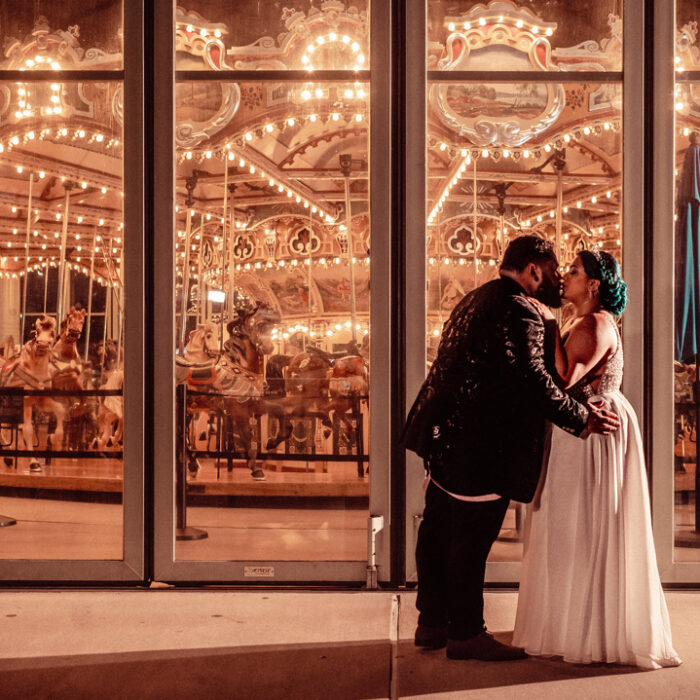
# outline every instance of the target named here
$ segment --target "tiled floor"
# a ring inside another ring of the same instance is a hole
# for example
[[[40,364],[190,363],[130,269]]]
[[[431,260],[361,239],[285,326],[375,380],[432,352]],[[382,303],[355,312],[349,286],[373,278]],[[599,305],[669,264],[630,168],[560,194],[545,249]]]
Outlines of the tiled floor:
[[[366,520],[368,511],[360,507],[308,508],[196,507],[188,508],[188,524],[206,530],[209,537],[203,540],[177,542],[176,553],[178,560],[207,561],[243,560],[252,561],[276,560],[339,561],[363,561],[366,557]],[[120,559],[122,555],[122,505],[44,499],[0,497],[0,513],[17,519],[20,525],[1,529],[0,559]],[[489,561],[520,561],[523,544],[515,539],[515,512],[512,507],[507,514],[503,530],[504,538],[497,541],[490,554]],[[694,520],[694,505],[676,505],[676,524],[684,531],[691,531]],[[700,548],[677,547],[675,551],[676,561],[700,561]]]

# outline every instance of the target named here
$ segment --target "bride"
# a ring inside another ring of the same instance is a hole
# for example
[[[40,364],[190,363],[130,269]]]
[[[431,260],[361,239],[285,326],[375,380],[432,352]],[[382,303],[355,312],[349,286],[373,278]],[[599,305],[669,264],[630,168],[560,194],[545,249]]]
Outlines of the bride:
[[[556,369],[569,393],[582,402],[607,403],[620,419],[620,430],[610,435],[592,435],[580,440],[553,425],[550,454],[526,520],[524,557],[513,643],[532,655],[562,656],[565,661],[579,663],[603,662],[636,665],[647,669],[681,664],[672,646],[670,622],[658,572],[653,541],[647,481],[639,429],[634,410],[620,391],[623,363],[621,340],[614,317],[621,315],[626,304],[626,287],[614,258],[606,252],[581,251],[563,280],[563,298],[574,306],[574,317],[556,335]],[[544,307],[545,320],[554,321],[553,313]]]

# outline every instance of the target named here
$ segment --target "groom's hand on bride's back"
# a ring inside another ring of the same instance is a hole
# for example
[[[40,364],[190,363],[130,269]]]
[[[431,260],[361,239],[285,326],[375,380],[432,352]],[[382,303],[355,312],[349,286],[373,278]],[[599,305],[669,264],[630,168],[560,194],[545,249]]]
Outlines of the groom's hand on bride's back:
[[[584,438],[593,433],[608,435],[618,430],[620,425],[619,419],[617,415],[608,409],[606,404],[589,402],[587,406],[589,410],[589,416],[587,425],[580,437]]]

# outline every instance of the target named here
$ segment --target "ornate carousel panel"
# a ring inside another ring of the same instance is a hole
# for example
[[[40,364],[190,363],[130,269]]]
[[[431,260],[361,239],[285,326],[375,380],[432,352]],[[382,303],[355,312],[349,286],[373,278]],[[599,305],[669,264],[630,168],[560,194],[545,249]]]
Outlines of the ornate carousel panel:
[[[517,3],[506,0],[478,3],[467,0],[431,0],[428,4],[428,38],[427,50],[428,70],[497,71],[622,71],[622,0],[586,0],[574,3],[563,0],[535,0]]]
[[[674,219],[675,307],[674,385],[674,531],[675,541],[674,558],[676,562],[700,561],[700,507],[698,503],[699,475],[697,468],[696,437],[698,410],[697,381],[700,328],[697,321],[697,306],[700,296],[697,286],[699,263],[697,241],[700,228],[697,213],[697,184],[700,177],[700,83],[683,79],[685,73],[700,70],[700,51],[697,20],[700,15],[700,7],[696,1],[677,2],[677,22],[675,52],[676,81],[674,99],[676,120],[675,137],[675,199],[676,207]]]
[[[435,2],[430,4],[427,159],[427,260],[426,338],[428,367],[434,359],[444,323],[457,303],[474,288],[496,277],[507,243],[522,234],[534,234],[553,241],[563,272],[581,250],[607,250],[622,263],[622,85],[603,74],[621,68],[621,20],[613,13],[622,3],[605,2],[583,3],[579,7],[561,3],[530,3],[525,7],[507,1],[484,4],[461,2]],[[491,561],[518,561],[521,555],[522,507],[512,504],[498,542],[491,552]],[[483,71],[484,80],[469,82],[439,75],[456,71]],[[576,71],[601,71],[601,81],[576,81]],[[517,71],[529,71],[527,80],[517,81]],[[555,72],[566,72],[561,81],[552,78]],[[532,72],[542,73],[542,81],[533,80]],[[569,311],[564,307],[559,314],[565,320]],[[586,22],[576,16],[585,9]],[[506,70],[509,79],[494,74]],[[489,71],[498,79],[489,82]]]
[[[121,80],[64,79],[61,71],[88,70],[108,73],[121,70],[121,2],[89,2],[61,4],[5,2],[0,4],[0,27],[4,40],[3,71],[17,71],[15,80],[0,82],[0,378],[0,507],[2,535],[1,559],[123,559],[123,359],[124,355],[123,256],[124,251]]]
[[[176,66],[178,70],[278,70],[282,71],[347,70],[357,71],[369,69],[369,0],[355,0],[345,3],[338,0],[302,0],[287,8],[284,3],[240,0],[234,3],[217,0],[193,0],[186,7],[177,7]]]
[[[242,561],[361,561],[367,558],[366,527],[369,499],[369,445],[370,219],[368,182],[369,160],[369,82],[357,79],[315,80],[314,70],[364,70],[368,61],[366,12],[326,1],[303,12],[280,10],[276,3],[211,4],[177,15],[177,62],[181,70],[197,67],[209,71],[264,70],[266,79],[234,81],[232,76],[178,81],[176,88],[176,357],[175,376],[178,410],[176,490],[184,496],[178,500],[177,560]],[[283,70],[304,68],[309,79],[286,79]],[[274,29],[274,37],[255,33]]]

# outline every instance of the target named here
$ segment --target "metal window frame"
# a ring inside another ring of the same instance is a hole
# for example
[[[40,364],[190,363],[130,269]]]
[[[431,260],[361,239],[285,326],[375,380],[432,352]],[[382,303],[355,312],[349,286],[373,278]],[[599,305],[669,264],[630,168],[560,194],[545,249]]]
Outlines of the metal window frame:
[[[123,7],[124,45],[124,71],[46,71],[33,73],[31,78],[65,82],[102,80],[107,81],[124,80],[124,148],[123,171],[125,241],[124,262],[125,342],[128,358],[125,363],[124,398],[125,425],[123,499],[123,558],[119,560],[34,560],[24,559],[0,560],[0,580],[4,586],[31,582],[54,585],[84,583],[117,583],[138,582],[144,579],[144,312],[144,41],[144,6],[140,3],[128,3],[124,0]],[[14,71],[1,71],[0,80],[27,80],[27,74]]]
[[[176,79],[199,80],[227,80],[294,79],[294,73],[285,71],[206,73],[199,71],[175,72],[175,3],[170,0],[154,0],[154,23],[159,29],[154,38],[154,60],[160,75],[154,87],[154,111],[159,120],[154,136],[154,260],[159,261],[154,271],[154,308],[170,311],[155,315],[153,332],[159,343],[154,360],[153,383],[154,454],[154,578],[163,581],[174,582],[270,584],[291,583],[344,583],[355,585],[365,583],[367,562],[287,561],[192,561],[175,559],[175,500],[173,472],[175,461],[175,388],[173,378],[175,353],[173,244],[175,191],[174,100]],[[372,235],[370,321],[372,328],[388,329],[391,316],[391,188],[390,184],[391,84],[388,68],[391,63],[391,3],[374,0],[370,5],[371,60],[373,68],[362,72],[342,71],[341,77],[353,80],[370,78],[370,153],[371,171],[370,198]],[[390,403],[391,339],[386,332],[374,332],[371,346],[372,381],[370,395],[370,461],[372,472],[370,480],[370,515],[384,517],[384,529],[376,536],[378,581],[389,581],[391,510],[390,485]],[[274,566],[275,575],[273,579],[246,578],[243,568],[252,564],[259,566]],[[338,73],[315,71],[314,78],[338,78]],[[301,80],[308,80],[308,73],[302,72]]]
[[[662,581],[671,584],[696,584],[700,579],[700,562],[674,562],[675,541],[674,440],[674,387],[673,383],[675,294],[674,289],[674,259],[673,232],[675,167],[674,66],[676,24],[674,0],[664,0],[654,3],[653,117],[653,211],[651,251],[653,282],[653,295],[649,300],[652,315],[651,340],[652,361],[651,365],[653,402],[651,409],[653,432],[652,456],[653,476],[653,507],[654,531],[657,555]]]
[[[425,346],[426,321],[425,216],[426,186],[425,182],[426,122],[426,89],[428,80],[445,79],[443,72],[426,71],[426,0],[406,0],[410,9],[407,42],[422,49],[410,52],[407,71],[413,90],[407,95],[405,109],[416,136],[407,146],[406,158],[407,220],[406,278],[412,281],[405,291],[407,312],[406,327],[407,364],[406,377],[406,414],[425,376],[426,357]],[[644,16],[637,0],[625,0],[623,15],[624,56],[622,65],[629,70],[603,73],[521,74],[528,80],[535,82],[623,82],[623,189],[625,201],[644,201],[643,127],[640,118],[644,96],[644,70],[629,68],[643,66]],[[625,392],[639,414],[643,416],[644,316],[644,271],[642,258],[644,223],[642,206],[623,206],[623,262],[633,301],[625,315],[624,334],[626,357]],[[406,513],[406,568],[408,581],[415,581],[416,575],[413,555],[423,507],[422,462],[415,454],[407,453]],[[511,585],[519,582],[521,562],[488,562],[486,574],[486,583]],[[512,76],[504,73],[462,71],[450,73],[449,79],[496,82],[512,80]]]

